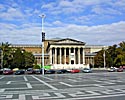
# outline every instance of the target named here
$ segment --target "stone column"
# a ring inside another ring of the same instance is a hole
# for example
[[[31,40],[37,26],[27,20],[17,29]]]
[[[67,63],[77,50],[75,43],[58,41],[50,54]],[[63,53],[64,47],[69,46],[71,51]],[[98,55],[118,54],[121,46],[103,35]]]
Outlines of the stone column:
[[[52,54],[53,56],[52,52],[52,48],[50,48],[50,54],[49,52],[50,58],[50,64],[52,64]]]
[[[80,64],[81,63],[80,58],[80,48],[78,48],[78,64]]]
[[[60,47],[60,64],[62,64],[62,51]]]
[[[71,64],[71,48],[69,48],[69,64]]]
[[[83,50],[83,64],[85,64],[85,56],[84,47]]]
[[[57,48],[55,48],[55,64],[57,64]]]
[[[64,64],[66,64],[66,48],[64,48]]]
[[[74,49],[74,64],[76,64],[76,59],[75,48]]]

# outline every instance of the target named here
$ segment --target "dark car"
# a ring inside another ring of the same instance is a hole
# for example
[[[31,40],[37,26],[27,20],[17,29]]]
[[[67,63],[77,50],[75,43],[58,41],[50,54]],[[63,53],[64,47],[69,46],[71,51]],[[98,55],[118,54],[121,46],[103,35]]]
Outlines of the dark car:
[[[0,69],[0,74],[3,74],[3,70]]]
[[[43,73],[43,69],[42,68],[40,69],[34,69],[36,75],[37,74],[42,74]],[[44,74],[46,71],[46,69],[44,69]]]
[[[61,69],[56,71],[57,74],[68,73],[69,71],[65,69]]]
[[[55,74],[56,71],[51,69],[50,70],[46,70],[46,72],[44,73],[49,74]]]
[[[17,72],[16,70],[14,74],[17,75],[25,74],[25,71],[23,70],[17,70]]]
[[[26,74],[35,74],[35,70],[33,68],[29,68],[26,70]]]
[[[9,75],[13,74],[13,71],[11,70],[4,70],[3,73],[5,75]]]

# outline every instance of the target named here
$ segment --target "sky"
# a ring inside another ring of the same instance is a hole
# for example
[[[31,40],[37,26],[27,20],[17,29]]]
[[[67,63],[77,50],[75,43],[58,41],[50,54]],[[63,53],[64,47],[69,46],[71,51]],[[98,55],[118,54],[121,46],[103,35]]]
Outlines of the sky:
[[[52,39],[59,38],[63,39],[65,38],[69,38],[84,42],[88,45],[104,45],[111,46],[115,44],[119,44],[120,42],[125,41],[125,0],[0,0],[0,43],[5,43],[7,42],[11,44],[41,44],[42,35],[41,37],[42,29],[42,19],[40,16],[44,14],[46,16],[43,20],[43,27],[45,34],[45,38],[48,39]]]

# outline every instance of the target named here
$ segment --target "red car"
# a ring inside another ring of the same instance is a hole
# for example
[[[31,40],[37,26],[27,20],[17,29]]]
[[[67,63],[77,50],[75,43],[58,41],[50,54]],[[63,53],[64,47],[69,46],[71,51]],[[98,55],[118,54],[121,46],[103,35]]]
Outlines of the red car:
[[[4,70],[3,73],[4,75],[8,75],[13,74],[13,71],[11,70]]]
[[[78,69],[73,69],[69,72],[74,73],[79,73],[81,71]]]
[[[123,72],[123,68],[119,68],[118,67],[117,72]]]

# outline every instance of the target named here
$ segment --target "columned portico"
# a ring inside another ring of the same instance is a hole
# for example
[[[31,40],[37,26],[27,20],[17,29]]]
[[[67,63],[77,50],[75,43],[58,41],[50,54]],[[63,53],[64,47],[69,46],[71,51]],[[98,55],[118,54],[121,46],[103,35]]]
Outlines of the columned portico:
[[[51,43],[50,42],[49,52],[50,56],[49,60],[50,58],[50,63],[53,67],[54,65],[54,68],[58,69],[63,68],[77,68],[77,67],[79,68],[84,67],[85,56],[84,53],[84,43],[79,41],[71,40],[73,39],[67,39],[65,40],[66,39],[58,41]]]

